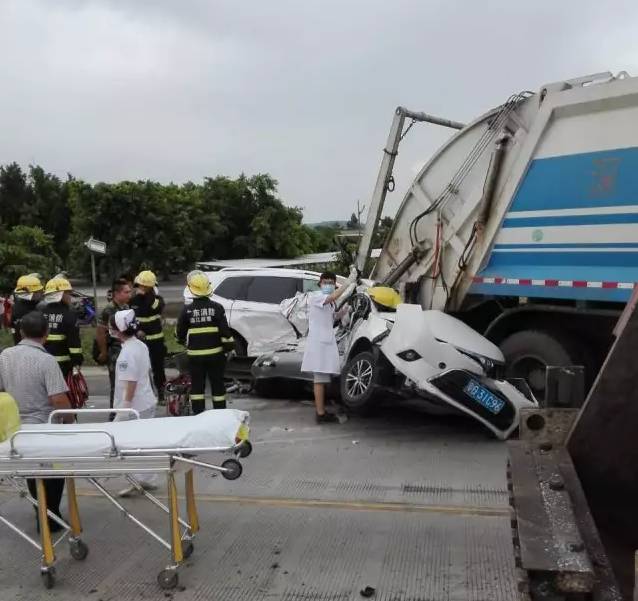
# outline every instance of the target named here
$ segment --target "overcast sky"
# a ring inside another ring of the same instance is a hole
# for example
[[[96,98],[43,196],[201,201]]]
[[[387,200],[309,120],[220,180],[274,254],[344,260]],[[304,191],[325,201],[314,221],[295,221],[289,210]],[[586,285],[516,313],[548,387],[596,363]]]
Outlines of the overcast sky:
[[[62,176],[67,172],[91,182],[149,178],[166,182],[200,181],[204,176],[270,173],[280,181],[280,195],[287,204],[303,207],[306,222],[349,217],[358,199],[367,205],[392,117],[397,104],[465,122],[505,100],[513,91],[536,90],[544,83],[605,70],[638,72],[638,2],[634,0],[413,0],[241,0],[0,0],[0,162],[36,163]],[[396,170],[397,190],[391,196],[390,208],[397,205],[414,174],[451,131],[424,125],[414,128],[401,148]]]

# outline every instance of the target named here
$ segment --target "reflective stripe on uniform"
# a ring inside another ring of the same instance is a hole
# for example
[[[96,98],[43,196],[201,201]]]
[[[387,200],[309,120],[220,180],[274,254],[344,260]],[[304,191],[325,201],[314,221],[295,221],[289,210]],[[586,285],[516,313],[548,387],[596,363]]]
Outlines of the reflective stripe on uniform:
[[[64,334],[52,334],[47,336],[47,341],[62,341],[66,340],[67,336]]]
[[[213,396],[212,399],[214,401],[225,401],[226,399],[226,395],[221,395],[219,396]]]
[[[81,354],[83,353],[82,348],[69,348],[69,352],[72,354]]]
[[[217,333],[219,332],[219,328],[215,326],[211,326],[207,327],[201,327],[189,328],[188,333],[188,335],[193,334]]]
[[[144,339],[148,341],[152,340],[156,340],[164,338],[164,334],[162,331],[161,333],[149,335],[146,335]]]
[[[223,348],[221,347],[211,349],[195,350],[188,350],[186,355],[193,356],[202,356],[218,354],[223,352]]]
[[[205,399],[205,395],[203,394],[189,394],[190,400],[203,400]]]
[[[221,339],[222,343],[234,343],[234,339],[231,335],[231,337],[227,338],[222,337]]]
[[[69,355],[66,355],[62,356],[54,356],[55,360],[58,362],[62,362],[71,361],[71,357]]]
[[[159,305],[159,299],[156,298],[153,303],[151,307],[153,309],[157,309],[157,308]]]
[[[137,321],[141,323],[149,323],[161,319],[161,316],[158,314],[147,317],[137,317]]]

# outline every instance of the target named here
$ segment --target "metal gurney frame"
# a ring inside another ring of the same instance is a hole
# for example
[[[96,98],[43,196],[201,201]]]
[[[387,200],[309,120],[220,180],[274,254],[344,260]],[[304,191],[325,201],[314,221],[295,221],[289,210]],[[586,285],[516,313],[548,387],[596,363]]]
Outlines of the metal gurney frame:
[[[75,485],[76,478],[85,479],[132,522],[171,552],[171,562],[157,576],[158,585],[165,590],[177,587],[179,566],[194,552],[193,539],[200,528],[195,498],[193,469],[197,467],[220,472],[225,479],[232,480],[239,478],[243,468],[236,457],[247,457],[253,450],[247,438],[236,439],[236,444],[229,447],[180,448],[160,449],[118,449],[114,435],[108,431],[92,428],[74,430],[74,434],[86,434],[110,438],[109,452],[103,455],[62,457],[43,457],[31,458],[21,455],[15,443],[21,438],[33,435],[68,436],[68,431],[29,430],[25,428],[14,433],[10,439],[10,455],[0,457],[0,476],[12,485],[37,511],[40,528],[40,542],[36,540],[1,514],[0,521],[42,553],[41,576],[45,588],[52,588],[55,583],[55,547],[68,535],[70,554],[75,560],[84,560],[88,554],[88,547],[81,538],[82,529]],[[124,476],[148,501],[169,515],[170,541],[166,540],[130,512],[100,483],[100,478]],[[65,478],[68,506],[68,523],[47,510],[46,494],[43,480],[49,478]],[[165,473],[167,479],[168,505],[164,503],[145,489],[133,474]],[[50,424],[56,416],[94,413],[128,413],[139,419],[138,411],[130,409],[78,409],[53,411],[49,419]],[[184,471],[184,485],[187,519],[182,519],[179,515],[176,475],[177,470]],[[210,452],[230,453],[236,456],[216,465],[193,458],[197,454]],[[63,533],[54,541],[49,524],[49,518],[63,527]],[[35,479],[37,495],[34,499],[29,493],[25,484],[25,479]]]

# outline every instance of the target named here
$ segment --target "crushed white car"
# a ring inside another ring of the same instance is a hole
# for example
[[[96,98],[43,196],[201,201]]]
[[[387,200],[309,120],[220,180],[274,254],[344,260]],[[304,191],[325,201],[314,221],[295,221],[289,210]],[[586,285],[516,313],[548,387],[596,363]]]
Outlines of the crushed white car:
[[[280,311],[280,302],[296,295],[318,290],[319,273],[305,270],[274,268],[226,268],[213,272],[205,272],[213,288],[212,299],[224,307],[229,325],[236,341],[236,353],[241,356],[255,356],[279,348],[283,345],[295,342],[300,335]],[[192,302],[192,295],[186,286],[183,293],[185,304]]]
[[[524,382],[511,382],[503,379],[504,356],[498,347],[459,320],[440,311],[423,310],[419,305],[400,304],[394,308],[382,306],[372,300],[368,292],[361,288],[346,300],[351,306],[349,324],[337,326],[336,331],[342,366],[340,388],[342,402],[351,410],[364,411],[371,408],[384,390],[406,397],[421,399],[432,412],[440,413],[451,412],[466,414],[478,421],[500,439],[507,439],[518,426],[521,408],[538,406],[536,401]],[[312,374],[302,374],[300,370],[304,339],[263,355],[254,362],[252,372],[257,380],[292,377],[312,379]]]

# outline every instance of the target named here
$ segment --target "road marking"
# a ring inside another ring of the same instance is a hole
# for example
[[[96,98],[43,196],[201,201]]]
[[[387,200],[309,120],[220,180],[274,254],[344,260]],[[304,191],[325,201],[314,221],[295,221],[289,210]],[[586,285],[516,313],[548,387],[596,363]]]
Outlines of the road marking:
[[[255,505],[272,507],[309,508],[322,508],[367,511],[380,511],[433,513],[466,516],[500,517],[509,516],[511,511],[509,507],[444,505],[430,504],[415,504],[396,502],[373,502],[283,498],[271,497],[259,497],[224,495],[196,494],[196,501],[210,503],[233,503],[245,505]],[[103,496],[96,492],[88,490],[78,491],[78,496],[99,498]],[[162,499],[167,499],[166,495],[154,495]]]

